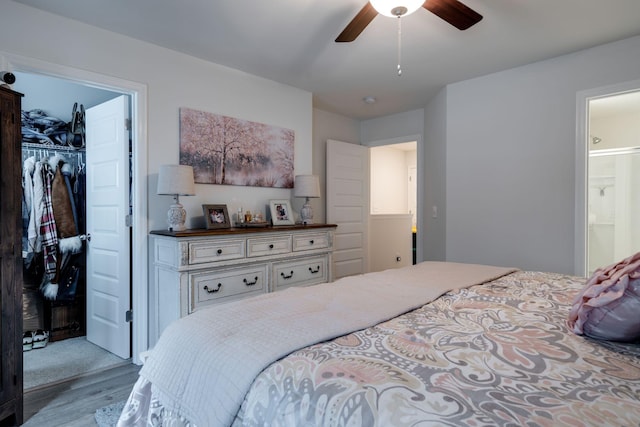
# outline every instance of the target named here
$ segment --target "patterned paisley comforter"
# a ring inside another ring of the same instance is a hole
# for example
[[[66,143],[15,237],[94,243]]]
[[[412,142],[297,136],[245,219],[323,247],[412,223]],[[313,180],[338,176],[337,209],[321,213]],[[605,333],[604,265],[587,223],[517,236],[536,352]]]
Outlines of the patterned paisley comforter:
[[[373,327],[299,350],[268,367],[256,379],[245,399],[234,426],[492,426],[640,426],[640,343],[625,344],[592,340],[569,332],[566,322],[573,298],[586,282],[583,278],[546,273],[519,271],[486,284],[450,292],[423,307]],[[170,422],[163,425],[189,425],[188,421],[164,412],[160,403],[152,400],[148,422]]]

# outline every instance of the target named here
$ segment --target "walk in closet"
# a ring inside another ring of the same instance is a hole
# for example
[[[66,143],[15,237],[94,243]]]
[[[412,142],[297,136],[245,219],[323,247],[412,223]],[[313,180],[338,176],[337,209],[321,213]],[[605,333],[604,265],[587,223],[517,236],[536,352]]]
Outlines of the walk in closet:
[[[49,362],[49,354],[55,352],[57,359],[69,349],[69,357],[61,357],[68,361],[78,360],[78,349],[92,348],[84,354],[94,353],[94,348],[104,352],[97,355],[101,363],[121,363],[130,356],[125,350],[116,357],[104,342],[112,339],[101,339],[102,330],[94,328],[93,336],[90,340],[87,324],[92,302],[99,301],[99,297],[89,298],[87,283],[94,287],[101,279],[105,256],[98,236],[91,242],[91,227],[87,190],[92,184],[88,158],[89,151],[93,150],[93,163],[109,161],[99,148],[86,146],[84,137],[70,133],[69,123],[73,121],[74,112],[87,114],[89,109],[97,110],[117,99],[128,108],[128,97],[118,93],[47,76],[16,72],[16,82],[13,86],[24,93],[21,114],[21,157],[17,165],[22,171],[22,296],[22,322],[25,389],[83,373],[82,369],[104,368],[101,364],[66,362],[79,366],[62,366],[59,360]],[[126,166],[106,167],[104,173],[93,174],[99,180],[112,170],[125,171],[128,176],[130,165],[130,139],[126,130],[126,135],[118,140],[118,151],[124,151]],[[129,198],[130,184],[129,179],[117,179],[127,186],[119,190],[124,212],[130,212]],[[128,288],[130,262],[128,244],[130,229],[125,233],[127,252],[116,248],[115,253],[125,253],[122,264],[127,270],[127,281],[120,281]],[[118,221],[125,224],[124,214],[118,214]],[[102,186],[94,179],[93,188]],[[94,202],[103,196],[93,194]],[[103,316],[104,324],[113,320]],[[93,267],[90,265],[93,248]],[[108,148],[111,153],[117,150],[112,147]],[[104,134],[102,127],[97,134]],[[51,371],[59,371],[54,376]]]

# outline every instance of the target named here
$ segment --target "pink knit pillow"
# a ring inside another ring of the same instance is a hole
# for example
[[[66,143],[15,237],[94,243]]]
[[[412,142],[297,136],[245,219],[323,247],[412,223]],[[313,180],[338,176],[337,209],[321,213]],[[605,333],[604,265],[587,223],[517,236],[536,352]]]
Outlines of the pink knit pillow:
[[[640,340],[640,252],[626,259],[605,268],[596,270],[583,289],[576,297],[569,315],[568,324],[574,333],[586,335],[597,339],[628,342]]]

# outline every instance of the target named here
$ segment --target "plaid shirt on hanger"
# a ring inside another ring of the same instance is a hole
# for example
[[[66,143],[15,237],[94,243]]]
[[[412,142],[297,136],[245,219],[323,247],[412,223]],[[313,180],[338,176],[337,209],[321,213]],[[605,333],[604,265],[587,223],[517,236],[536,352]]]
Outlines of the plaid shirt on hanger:
[[[48,163],[42,163],[42,170],[44,187],[43,196],[43,213],[40,228],[40,233],[42,237],[42,242],[44,253],[45,275],[55,275],[57,263],[57,247],[58,243],[57,230],[53,212],[51,193],[52,185],[54,174]]]

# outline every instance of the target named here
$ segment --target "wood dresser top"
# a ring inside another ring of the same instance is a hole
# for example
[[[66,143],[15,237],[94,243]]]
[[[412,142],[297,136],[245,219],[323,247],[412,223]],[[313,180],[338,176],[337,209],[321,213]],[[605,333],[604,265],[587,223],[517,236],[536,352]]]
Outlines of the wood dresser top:
[[[267,233],[287,231],[299,231],[326,228],[336,228],[337,224],[311,224],[305,225],[298,224],[294,225],[271,226],[261,227],[254,227],[250,226],[244,227],[234,227],[226,229],[188,229],[183,231],[153,230],[149,234],[173,237],[187,237],[206,236],[231,235],[253,233]]]

